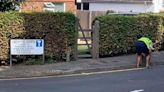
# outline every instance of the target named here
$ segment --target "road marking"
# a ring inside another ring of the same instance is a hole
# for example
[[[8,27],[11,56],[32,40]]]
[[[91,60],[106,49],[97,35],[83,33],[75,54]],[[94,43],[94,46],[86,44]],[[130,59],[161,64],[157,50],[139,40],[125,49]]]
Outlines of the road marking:
[[[144,69],[145,68],[134,68],[130,69],[126,69],[120,70],[106,71],[98,72],[84,73],[86,72],[79,74],[75,74],[61,75],[47,76],[41,77],[37,77],[23,78],[14,78],[4,79],[0,79],[0,81],[9,80],[23,80],[36,79],[42,79],[47,78],[60,77],[67,77],[76,76],[80,76],[84,75],[85,76],[97,74],[101,74],[110,73],[121,72],[132,71]]]
[[[120,72],[131,71],[145,69],[143,68],[133,68],[132,69],[128,69],[118,70],[108,71],[96,72],[86,73],[82,73],[79,75],[87,75],[98,74],[109,73]],[[67,75],[66,74],[66,76],[67,76]]]
[[[141,92],[145,90],[143,89],[139,89],[141,90],[136,90],[130,92]]]

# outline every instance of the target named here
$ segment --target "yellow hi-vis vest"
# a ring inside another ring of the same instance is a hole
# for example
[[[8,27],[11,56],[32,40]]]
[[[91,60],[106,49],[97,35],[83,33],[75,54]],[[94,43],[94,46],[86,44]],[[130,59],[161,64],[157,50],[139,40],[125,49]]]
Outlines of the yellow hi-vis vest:
[[[140,37],[142,38],[138,39],[138,41],[141,41],[145,43],[148,49],[152,48],[151,47],[152,42],[149,38],[145,37]]]

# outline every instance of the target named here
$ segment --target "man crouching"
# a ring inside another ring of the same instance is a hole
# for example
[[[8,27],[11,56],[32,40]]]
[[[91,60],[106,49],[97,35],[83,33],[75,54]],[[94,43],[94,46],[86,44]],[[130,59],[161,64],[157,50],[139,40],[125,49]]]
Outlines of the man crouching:
[[[142,62],[142,56],[145,57],[146,57],[146,67],[149,68],[150,66],[150,62],[153,46],[153,44],[151,40],[147,37],[142,36],[138,35],[137,38],[138,39],[136,43],[135,41],[136,50],[137,58],[136,62],[137,60],[136,64],[137,63],[136,65],[138,69],[139,67],[139,66]]]

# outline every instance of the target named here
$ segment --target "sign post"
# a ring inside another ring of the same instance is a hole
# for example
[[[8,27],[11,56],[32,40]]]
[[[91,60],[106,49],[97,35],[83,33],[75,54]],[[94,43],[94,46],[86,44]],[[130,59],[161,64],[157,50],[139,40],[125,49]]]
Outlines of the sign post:
[[[10,68],[12,65],[12,56],[10,52]]]
[[[12,66],[12,55],[43,55],[43,64],[45,60],[44,53],[44,40],[42,39],[11,39],[10,42],[10,66]]]

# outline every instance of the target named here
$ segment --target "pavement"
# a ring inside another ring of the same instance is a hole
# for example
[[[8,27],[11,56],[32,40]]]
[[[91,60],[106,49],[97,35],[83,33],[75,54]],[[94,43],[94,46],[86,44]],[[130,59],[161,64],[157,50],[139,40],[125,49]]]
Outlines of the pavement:
[[[37,65],[15,65],[11,67],[7,66],[0,66],[0,79],[20,78],[38,77],[49,76],[65,75],[70,74],[75,74],[92,72],[105,71],[119,70],[124,69],[128,69],[135,68],[136,60],[136,55],[132,54],[134,55],[127,55],[111,57],[96,59],[79,59],[75,61],[65,62],[51,64]],[[152,59],[151,59],[153,66],[162,65],[164,65],[164,51],[159,51],[161,52],[153,52]]]

